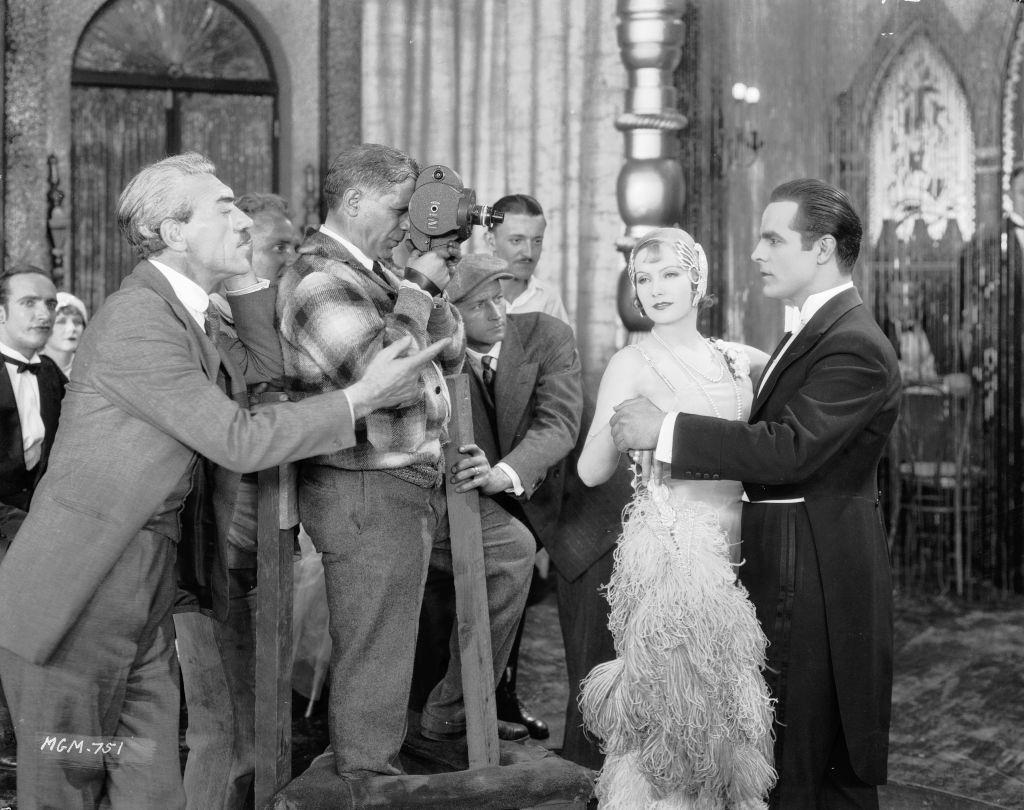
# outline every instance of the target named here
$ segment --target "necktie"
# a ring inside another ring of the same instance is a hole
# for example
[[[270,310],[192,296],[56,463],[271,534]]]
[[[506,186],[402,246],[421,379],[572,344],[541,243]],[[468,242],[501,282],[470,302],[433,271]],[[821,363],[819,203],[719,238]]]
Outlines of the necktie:
[[[490,355],[485,355],[481,357],[482,369],[482,378],[489,392],[493,394],[495,373],[495,360],[497,359]]]
[[[216,345],[220,322],[220,314],[212,302],[208,307],[205,318],[204,329],[206,334],[212,342]]]
[[[27,372],[38,375],[41,364],[40,362],[29,362],[13,358],[6,355],[0,354],[0,358],[6,363],[16,365],[18,373],[22,373]]]

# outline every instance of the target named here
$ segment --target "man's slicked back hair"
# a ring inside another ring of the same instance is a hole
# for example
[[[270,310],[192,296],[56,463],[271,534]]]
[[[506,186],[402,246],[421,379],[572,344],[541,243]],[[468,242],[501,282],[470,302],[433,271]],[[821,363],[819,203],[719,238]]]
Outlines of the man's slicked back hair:
[[[540,204],[534,197],[524,194],[513,194],[502,197],[492,205],[493,212],[507,215],[545,216]],[[493,230],[496,225],[492,224],[489,229]]]
[[[0,307],[6,309],[10,292],[10,280],[13,276],[28,274],[35,274],[40,275],[52,281],[52,278],[50,273],[38,267],[28,264],[18,264],[0,273]]]
[[[831,234],[836,240],[836,255],[839,268],[846,273],[851,273],[859,255],[863,231],[862,224],[847,194],[837,187],[816,179],[806,178],[787,182],[775,187],[770,196],[770,202],[781,202],[788,201],[797,203],[798,209],[790,228],[802,234],[802,245],[805,250],[810,248],[815,239]]]

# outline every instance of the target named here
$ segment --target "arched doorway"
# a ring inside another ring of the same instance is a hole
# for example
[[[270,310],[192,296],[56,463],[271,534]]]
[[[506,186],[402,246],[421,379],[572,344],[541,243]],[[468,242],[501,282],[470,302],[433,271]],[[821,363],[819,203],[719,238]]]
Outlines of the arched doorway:
[[[218,176],[237,192],[277,190],[278,87],[267,49],[239,11],[227,3],[210,0],[112,0],[95,15],[80,37],[73,62],[71,103],[72,121],[71,178],[72,254],[70,287],[94,310],[134,266],[136,259],[117,230],[115,211],[118,197],[125,184],[141,167],[168,154],[193,150],[209,156],[217,166]]]

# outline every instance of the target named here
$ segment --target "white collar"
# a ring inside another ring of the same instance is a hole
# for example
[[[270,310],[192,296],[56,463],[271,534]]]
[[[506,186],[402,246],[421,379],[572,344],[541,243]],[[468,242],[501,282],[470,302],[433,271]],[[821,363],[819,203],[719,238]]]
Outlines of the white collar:
[[[327,226],[322,224],[319,228],[320,232],[333,239],[343,246],[366,270],[371,270],[373,265],[373,261],[367,257],[364,253],[349,240],[345,237],[331,229]]]
[[[204,327],[205,315],[210,303],[209,294],[196,283],[182,273],[151,257],[148,261],[166,278],[179,301],[187,308],[202,329]]]
[[[468,347],[466,347],[466,352],[471,358],[479,363],[484,355],[491,356],[496,360],[499,356],[501,348],[501,340],[492,346],[486,353],[482,353]]]
[[[24,362],[34,363],[40,361],[40,356],[38,352],[35,352],[31,358],[27,357],[4,343],[0,342],[0,352],[14,359]]]
[[[512,307],[526,301],[537,293],[544,290],[544,285],[538,281],[535,275],[531,275],[527,282],[527,284],[522,293],[520,293],[512,303]]]
[[[799,310],[799,320],[792,331],[798,331],[830,300],[841,293],[854,287],[853,282],[849,281],[830,289],[810,295]]]

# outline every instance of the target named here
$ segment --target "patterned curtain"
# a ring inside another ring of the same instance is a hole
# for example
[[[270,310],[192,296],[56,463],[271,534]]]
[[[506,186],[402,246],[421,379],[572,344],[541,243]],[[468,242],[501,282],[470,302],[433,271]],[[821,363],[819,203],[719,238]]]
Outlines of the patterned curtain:
[[[523,192],[536,196],[544,208],[548,225],[538,274],[558,286],[576,327],[588,387],[592,392],[617,339],[616,284],[622,261],[613,244],[623,231],[615,199],[616,178],[623,161],[623,140],[613,123],[624,102],[625,76],[615,38],[615,0],[568,0],[558,3],[535,0],[366,0],[363,21],[363,138],[407,150],[423,165],[442,163],[456,170],[482,203],[492,203],[506,193]],[[467,249],[483,250],[478,232]]]

